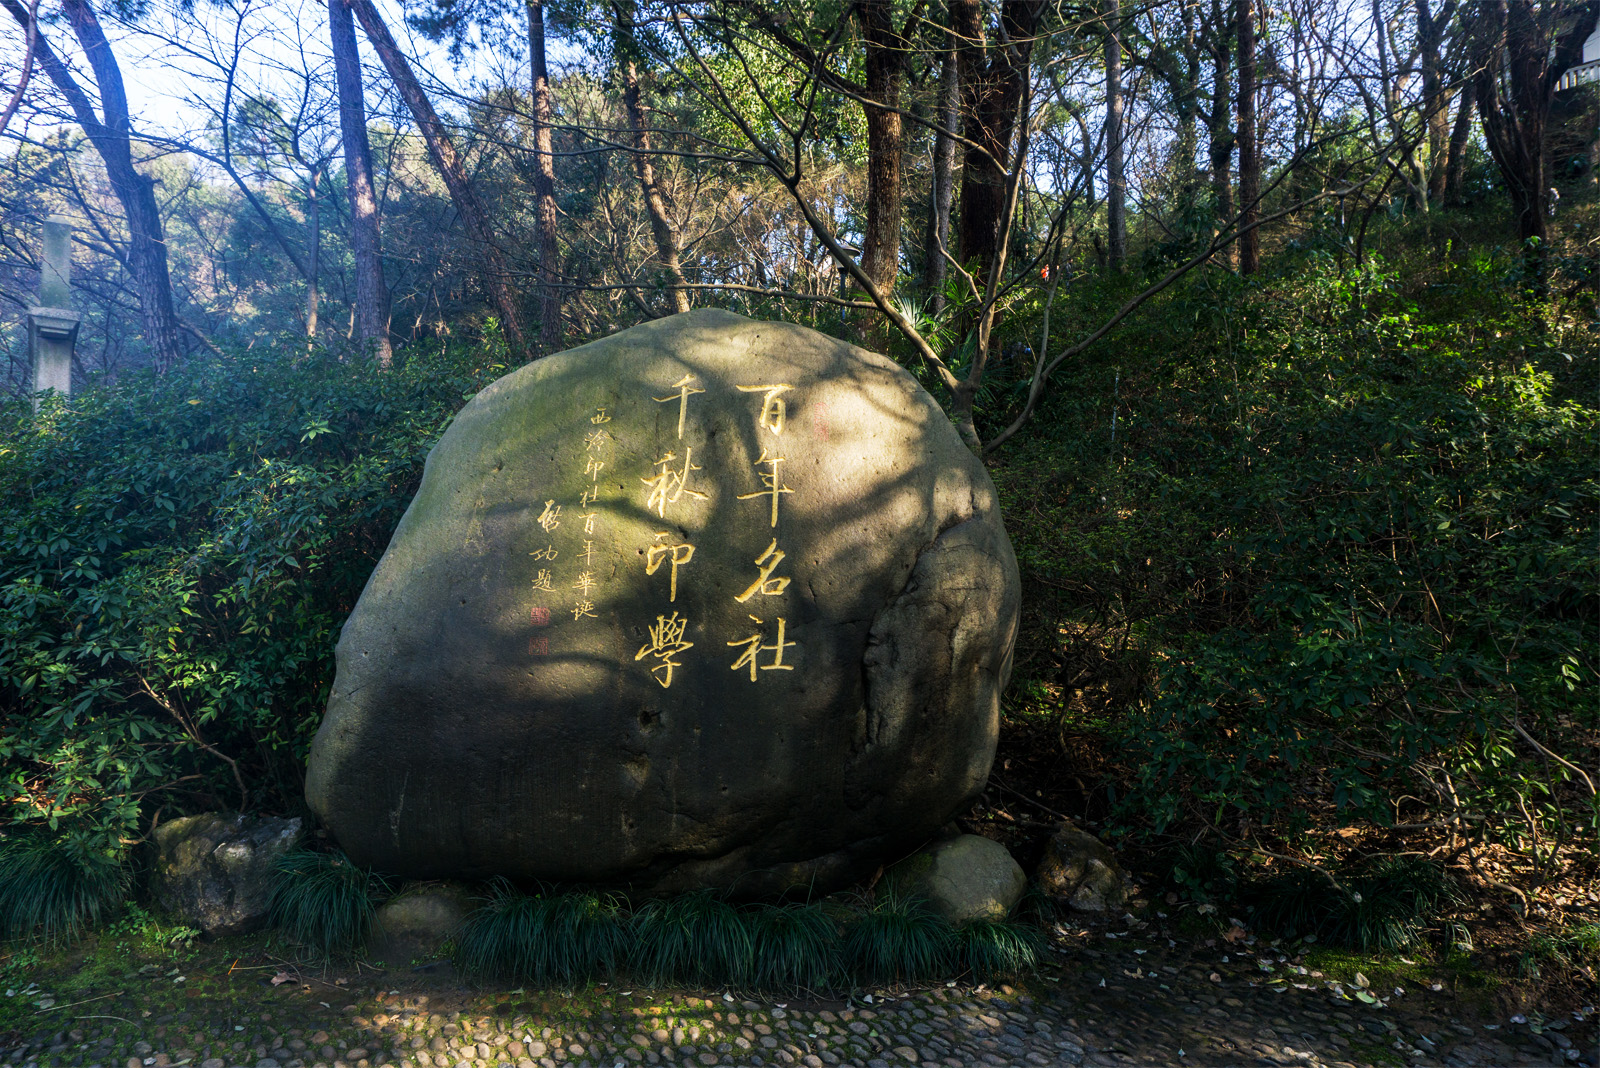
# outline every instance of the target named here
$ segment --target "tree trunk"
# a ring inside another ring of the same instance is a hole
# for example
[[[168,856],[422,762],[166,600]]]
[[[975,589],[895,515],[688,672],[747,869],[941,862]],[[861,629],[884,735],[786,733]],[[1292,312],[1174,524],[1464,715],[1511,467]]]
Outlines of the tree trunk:
[[[1107,190],[1108,258],[1110,267],[1117,272],[1123,268],[1126,256],[1126,182],[1124,170],[1122,68],[1120,0],[1107,0],[1104,50],[1106,87],[1106,111],[1104,132],[1106,148]]]
[[[1453,15],[1455,6],[1454,0],[1446,0],[1437,18],[1433,15],[1429,0],[1414,0],[1418,39],[1417,44],[1422,72],[1422,110],[1427,129],[1429,175],[1428,180],[1428,200],[1442,204],[1448,182],[1447,148],[1450,132],[1449,98],[1442,67],[1441,47],[1444,29]]]
[[[952,43],[945,51],[941,67],[937,121],[938,127],[934,147],[933,170],[932,226],[933,246],[929,251],[928,285],[932,293],[933,312],[936,316],[943,313],[945,305],[944,286],[947,273],[947,254],[949,250],[950,222],[957,156],[955,139],[960,104],[957,48]]]
[[[485,213],[446,128],[438,117],[407,60],[395,42],[371,0],[348,0],[366,35],[417,122],[433,162],[445,182],[455,206],[484,257],[484,279],[500,316],[504,335],[514,352],[527,356],[527,343],[520,309],[508,282],[508,270]]]
[[[1536,7],[1527,0],[1486,0],[1473,6],[1469,27],[1478,106],[1488,147],[1504,180],[1517,221],[1526,270],[1541,297],[1546,289],[1545,266],[1547,237],[1548,183],[1545,136],[1555,85],[1561,74],[1581,60],[1583,42],[1600,11],[1600,2],[1593,0],[1580,4],[1545,3]]]
[[[898,274],[903,207],[902,192],[903,128],[899,110],[907,45],[894,25],[892,0],[862,0],[856,6],[865,41],[865,98],[863,106],[868,138],[868,190],[862,269],[885,297],[894,289]]]
[[[66,99],[82,129],[95,146],[106,167],[108,180],[124,211],[129,233],[127,264],[140,299],[141,321],[157,372],[164,372],[181,357],[178,322],[173,308],[165,242],[153,181],[139,173],[133,164],[130,120],[126,94],[118,65],[95,15],[85,0],[64,0],[63,8],[84,51],[100,89],[103,123],[79,85],[36,27],[34,43],[34,59]],[[14,0],[3,0],[6,8],[26,31],[31,21],[29,11]]]
[[[1259,267],[1259,234],[1255,226],[1261,216],[1259,207],[1261,166],[1256,126],[1256,42],[1254,4],[1251,0],[1237,0],[1239,81],[1238,88],[1238,116],[1240,228],[1238,243],[1240,273],[1246,275],[1254,274]]]
[[[315,340],[317,336],[320,295],[319,281],[321,236],[320,221],[319,172],[314,170],[311,175],[308,194],[308,214],[309,243],[306,310],[306,331],[308,339]]]
[[[1468,79],[1461,87],[1454,124],[1450,135],[1447,161],[1445,167],[1446,176],[1443,194],[1453,202],[1460,203],[1463,198],[1464,170],[1476,99],[1476,80]]]
[[[659,186],[651,159],[652,148],[641,99],[641,92],[635,62],[629,61],[625,68],[623,99],[633,141],[633,160],[660,261],[668,279],[675,313],[690,311],[690,301],[680,263],[680,234],[672,218],[666,198]]]
[[[389,299],[383,271],[370,144],[367,132],[359,55],[351,10],[343,0],[328,0],[331,45],[339,103],[339,114],[351,220],[351,243],[354,265],[356,294],[352,314],[356,341],[371,345],[379,367],[386,369],[393,363],[389,334]]]
[[[540,345],[546,353],[560,350],[563,335],[562,297],[558,267],[558,214],[554,192],[553,143],[552,127],[553,108],[545,50],[543,0],[525,0],[529,26],[530,58],[534,130],[535,166],[533,182],[537,205],[541,294]]]
[[[1017,0],[999,6],[1005,44],[992,49],[987,47],[981,0],[950,0],[952,27],[959,41],[961,94],[965,136],[969,143],[963,158],[959,231],[960,258],[974,263],[979,284],[985,283],[998,251],[1007,203],[1007,177],[1017,113],[1029,67],[1036,27],[1043,5]]]
[[[1218,232],[1233,223],[1234,203],[1230,161],[1236,143],[1231,126],[1232,102],[1229,73],[1232,51],[1229,45],[1229,26],[1221,0],[1211,0],[1210,50],[1213,66],[1213,75],[1210,112],[1208,116],[1209,157],[1216,225]],[[1225,255],[1229,261],[1235,258],[1235,249],[1230,245]]]

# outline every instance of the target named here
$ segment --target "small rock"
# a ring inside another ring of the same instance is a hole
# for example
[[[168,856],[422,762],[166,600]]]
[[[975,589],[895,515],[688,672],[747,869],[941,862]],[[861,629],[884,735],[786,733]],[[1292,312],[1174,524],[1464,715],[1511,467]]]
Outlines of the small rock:
[[[1064,821],[1048,843],[1037,872],[1038,885],[1045,893],[1065,902],[1078,911],[1101,912],[1121,907],[1125,901],[1124,876],[1110,849],[1097,839],[1069,822]]]

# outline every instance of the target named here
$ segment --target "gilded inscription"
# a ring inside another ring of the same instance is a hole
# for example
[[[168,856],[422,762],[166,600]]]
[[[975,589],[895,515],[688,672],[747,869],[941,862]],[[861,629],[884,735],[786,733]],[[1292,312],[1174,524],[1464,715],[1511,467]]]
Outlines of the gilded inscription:
[[[533,581],[532,586],[533,590],[540,590],[553,592],[552,577],[552,572],[548,569],[539,569],[537,575]]]
[[[785,457],[770,457],[767,451],[763,449],[760,458],[753,464],[758,468],[765,465],[770,469],[766,472],[762,472],[759,476],[763,484],[763,489],[747,494],[738,495],[738,499],[743,500],[766,496],[771,497],[770,516],[770,526],[775,527],[778,519],[780,495],[794,492],[791,488],[781,484],[779,465],[785,461]]]
[[[689,396],[705,392],[703,388],[696,388],[690,385],[694,380],[694,376],[686,373],[681,379],[673,384],[672,388],[677,389],[679,393],[661,397],[652,398],[659,403],[669,403],[675,400],[679,403],[680,408],[677,427],[677,439],[682,439],[685,427],[687,403]]]
[[[605,413],[607,412],[606,407],[600,407],[596,409],[596,414],[589,419],[592,424],[601,424],[611,421],[611,417]]]
[[[552,545],[548,545],[545,549],[533,551],[528,554],[537,560],[553,561],[558,554],[558,550]]]
[[[646,575],[653,575],[666,562],[670,562],[670,590],[669,601],[675,602],[678,567],[691,561],[696,547],[688,543],[683,543],[672,545],[662,544],[660,540],[669,536],[669,532],[658,532],[655,536],[656,543],[646,549]]]
[[[674,668],[683,665],[672,658],[693,647],[694,643],[685,641],[683,636],[688,622],[674,611],[670,616],[658,616],[656,624],[649,629],[650,642],[640,648],[635,658],[636,662],[648,656],[654,657],[661,662],[650,669],[652,674],[664,689],[670,687]]]
[[[586,570],[581,572],[577,581],[573,583],[573,588],[577,589],[586,594],[598,584],[593,577],[591,572]]]
[[[736,596],[734,600],[743,603],[758,593],[769,596],[775,596],[783,593],[792,580],[786,577],[772,577],[772,572],[785,560],[786,554],[777,547],[777,540],[773,539],[767,548],[754,562],[759,570],[758,578],[742,593]]]
[[[691,464],[692,447],[686,447],[681,470],[674,470],[672,466],[677,459],[676,454],[670,452],[655,462],[658,472],[654,477],[640,479],[650,489],[647,498],[647,509],[655,510],[659,518],[663,518],[667,504],[676,504],[685,493],[697,499],[705,500],[708,495],[687,487],[687,480],[692,472],[702,470],[701,466]]]
[[[726,642],[728,646],[745,646],[745,650],[731,666],[735,672],[748,665],[751,682],[757,681],[757,670],[793,670],[793,666],[783,663],[784,649],[796,646],[795,642],[785,640],[785,619],[780,616],[777,620],[777,636],[774,644],[763,644],[763,634],[758,631],[745,639]],[[771,651],[774,655],[771,663],[758,665],[758,656]],[[750,615],[751,619],[758,624],[764,624],[760,618]]]
[[[573,617],[575,621],[583,617],[593,617],[598,618],[594,610],[595,606],[592,602],[586,600],[582,600],[575,603],[573,610]]]
[[[786,421],[786,403],[781,394],[793,388],[787,383],[736,387],[743,392],[764,392],[763,405],[758,421],[758,426],[771,432],[776,435],[782,435]]]
[[[563,509],[552,500],[544,501],[544,509],[537,521],[547,533],[559,525],[559,517]]]

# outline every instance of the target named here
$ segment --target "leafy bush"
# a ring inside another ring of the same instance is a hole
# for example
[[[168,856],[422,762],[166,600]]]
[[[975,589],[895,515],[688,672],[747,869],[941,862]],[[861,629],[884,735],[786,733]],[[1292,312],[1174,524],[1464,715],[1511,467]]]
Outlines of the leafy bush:
[[[424,456],[462,400],[502,370],[492,349],[419,352],[388,373],[324,353],[308,354],[301,343],[198,361],[160,377],[139,373],[45,405],[35,418],[25,401],[0,400],[0,800],[12,821],[93,836],[109,851],[138,834],[142,806],[183,809],[297,804],[305,755],[327,697],[336,635],[416,486]]]
[[[593,893],[564,893],[524,894],[503,879],[495,883],[485,904],[471,914],[456,940],[456,960],[469,972],[521,982],[575,984],[613,975],[624,958],[628,934],[620,907],[614,898]]]
[[[81,849],[81,843],[72,843],[33,832],[0,839],[0,938],[34,938],[49,942],[67,941],[103,921],[122,900],[128,887],[127,869],[114,858]]]
[[[304,946],[327,957],[359,947],[369,934],[378,903],[387,895],[387,884],[380,878],[354,864],[342,852],[324,853],[301,849],[287,853],[279,860],[270,905],[270,921]]]
[[[1349,270],[1322,256],[1282,257],[1278,275],[1250,281],[1195,275],[1171,291],[1117,345],[1066,371],[1033,438],[1020,441],[995,471],[1031,598],[1018,665],[1116,754],[1120,829],[1147,832],[1211,824],[1239,839],[1263,827],[1285,840],[1319,826],[1457,821],[1530,853],[1600,831],[1600,808],[1571,771],[1600,740],[1596,708],[1600,607],[1596,549],[1600,496],[1593,460],[1600,437],[1600,358],[1586,324],[1529,304],[1502,282],[1505,260],[1455,257],[1407,266],[1407,284],[1373,260]],[[1056,636],[1088,634],[1083,654]],[[1133,666],[1138,681],[1124,686],[1118,672]]]
[[[1420,858],[1404,857],[1372,860],[1336,874],[1346,893],[1338,892],[1322,873],[1300,867],[1246,886],[1241,897],[1256,927],[1272,936],[1290,938],[1314,935],[1319,942],[1369,953],[1400,950],[1417,943],[1443,910],[1460,902],[1463,895],[1439,865]]]

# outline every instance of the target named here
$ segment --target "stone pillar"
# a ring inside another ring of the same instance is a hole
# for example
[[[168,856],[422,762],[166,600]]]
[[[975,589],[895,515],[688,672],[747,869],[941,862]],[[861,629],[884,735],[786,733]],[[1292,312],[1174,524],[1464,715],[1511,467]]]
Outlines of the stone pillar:
[[[28,308],[29,345],[33,368],[33,386],[35,411],[42,391],[51,389],[70,397],[72,361],[81,316],[71,309],[70,273],[71,223],[66,217],[52,215],[45,220],[39,303]]]

